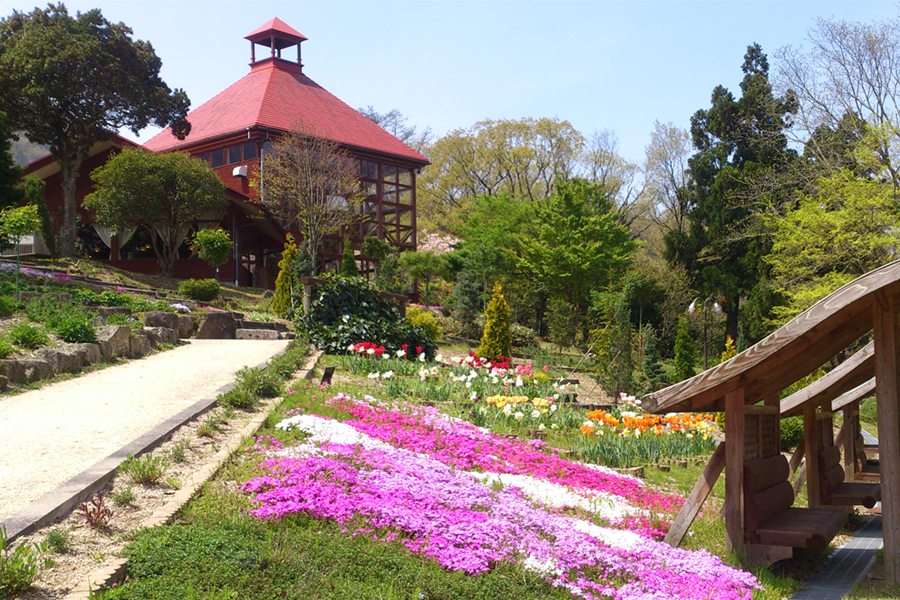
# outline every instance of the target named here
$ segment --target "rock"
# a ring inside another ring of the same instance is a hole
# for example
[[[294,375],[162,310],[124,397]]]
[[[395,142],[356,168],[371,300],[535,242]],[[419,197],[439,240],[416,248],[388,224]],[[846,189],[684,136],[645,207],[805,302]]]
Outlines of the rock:
[[[103,357],[102,351],[100,345],[95,343],[78,343],[74,344],[70,344],[68,347],[79,353],[82,359],[82,366],[87,366],[101,361]]]
[[[237,329],[235,337],[239,340],[275,340],[279,339],[279,334],[276,330],[256,329]]]
[[[178,330],[178,315],[172,312],[158,311],[147,311],[143,313],[143,321],[145,327],[165,327],[174,330]]]
[[[276,330],[276,324],[273,322],[266,322],[250,321],[244,320],[242,328],[247,329],[270,330]]]
[[[108,325],[95,328],[97,339],[102,353],[105,358],[110,358],[114,356],[125,356],[131,354],[131,329],[126,325]]]
[[[98,314],[102,317],[109,316],[115,314],[120,314],[131,315],[133,311],[129,308],[125,307],[98,307],[96,310]]]
[[[82,367],[82,356],[76,351],[63,345],[62,347],[45,347],[37,350],[36,354],[49,364],[56,373],[76,372]]]
[[[189,338],[193,334],[195,325],[194,320],[190,315],[177,315],[178,321],[178,326],[176,330],[179,338]]]
[[[195,337],[198,339],[235,339],[237,327],[237,323],[231,313],[221,312],[214,312],[202,316],[200,320],[200,325]]]
[[[51,377],[54,373],[52,368],[49,362],[45,360],[35,359],[24,359],[20,361],[25,364],[25,377],[27,381],[32,382]]]
[[[161,344],[167,343],[172,344],[176,343],[178,339],[174,330],[167,327],[146,327],[142,330],[147,336],[152,347],[156,348]]]
[[[2,375],[0,375],[0,390],[6,390],[8,387],[9,380],[6,376]]]
[[[0,361],[0,372],[9,382],[20,383],[26,381],[26,376],[25,365],[22,361],[14,359],[5,359]]]
[[[296,333],[292,332],[288,332],[286,331],[284,332],[279,332],[279,339],[286,340],[292,340],[296,338]]]
[[[142,356],[151,350],[151,344],[147,335],[143,332],[136,332],[134,337],[130,338],[130,355],[136,357]]]

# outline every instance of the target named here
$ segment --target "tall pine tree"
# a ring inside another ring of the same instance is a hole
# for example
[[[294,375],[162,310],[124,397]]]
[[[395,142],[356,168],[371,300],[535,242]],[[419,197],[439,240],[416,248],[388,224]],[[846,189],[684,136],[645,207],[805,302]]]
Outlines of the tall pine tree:
[[[758,228],[756,216],[764,206],[780,203],[760,196],[757,181],[785,172],[797,158],[796,152],[788,148],[785,132],[791,125],[791,114],[797,110],[797,102],[792,92],[783,97],[776,97],[769,82],[767,58],[758,44],[749,45],[743,64],[742,97],[737,99],[724,87],[717,85],[712,94],[712,104],[709,110],[698,110],[691,119],[691,133],[694,146],[698,152],[689,161],[689,193],[691,205],[688,215],[689,228],[686,232],[676,230],[666,233],[666,257],[671,263],[683,265],[692,277],[695,288],[704,296],[725,297],[726,333],[736,340],[738,332],[738,314],[740,298],[747,295],[764,276],[762,257],[768,253],[771,242]]]

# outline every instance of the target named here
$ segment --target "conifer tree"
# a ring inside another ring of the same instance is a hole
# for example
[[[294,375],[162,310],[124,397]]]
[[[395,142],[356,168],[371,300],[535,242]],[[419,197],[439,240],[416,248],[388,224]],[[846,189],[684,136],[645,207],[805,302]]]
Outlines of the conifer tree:
[[[661,388],[666,383],[666,379],[659,361],[659,352],[656,339],[656,334],[654,328],[649,323],[643,326],[641,334],[643,339],[643,359],[641,385],[641,393],[646,394]]]
[[[299,285],[299,276],[295,272],[295,263],[299,253],[296,243],[291,235],[287,234],[281,261],[279,263],[279,272],[276,281],[276,291],[272,303],[271,308],[274,313],[282,317],[287,316],[289,309],[293,308],[294,289]]]
[[[349,239],[345,238],[343,242],[343,250],[341,262],[341,275],[345,277],[357,277],[360,275],[359,270],[356,264],[354,253]]]
[[[494,288],[491,299],[486,310],[486,321],[484,333],[476,353],[479,357],[495,361],[501,357],[509,357],[511,352],[510,309],[503,295],[501,286],[497,284]]]

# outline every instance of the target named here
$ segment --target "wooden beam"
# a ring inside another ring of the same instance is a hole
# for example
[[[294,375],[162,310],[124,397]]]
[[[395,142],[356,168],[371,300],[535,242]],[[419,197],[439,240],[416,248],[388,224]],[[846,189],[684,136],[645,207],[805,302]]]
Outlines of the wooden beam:
[[[674,547],[678,547],[695,519],[725,466],[725,442],[719,444],[687,499],[685,503],[670,527],[664,541]]]
[[[876,303],[873,307],[873,328],[875,347],[875,370],[881,480],[885,581],[888,586],[900,583],[900,421],[898,403],[898,317],[893,296],[882,293],[875,293]]]
[[[806,452],[806,475],[808,498],[808,507],[817,509],[821,507],[819,480],[819,470],[818,459],[819,449],[817,415],[817,407],[813,404],[803,404],[804,436]]]
[[[806,461],[804,460],[801,465],[797,473],[796,479],[793,483],[792,486],[795,496],[798,494],[803,485],[806,481],[807,467]]]
[[[745,446],[744,441],[744,389],[741,387],[725,395],[725,429],[726,453],[725,464],[726,483],[725,498],[725,522],[727,538],[727,550],[735,552],[739,555],[743,554],[744,537],[743,471]]]
[[[809,385],[785,398],[781,403],[782,415],[791,416],[801,414],[803,404],[810,402],[818,404],[827,401],[833,400],[849,390],[853,389],[871,378],[874,373],[874,345],[869,343],[824,376]]]

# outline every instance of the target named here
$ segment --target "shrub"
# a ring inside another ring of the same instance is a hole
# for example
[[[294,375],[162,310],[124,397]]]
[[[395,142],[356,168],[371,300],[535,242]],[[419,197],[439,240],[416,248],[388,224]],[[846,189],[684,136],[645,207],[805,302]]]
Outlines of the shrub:
[[[236,372],[236,387],[250,392],[262,398],[272,398],[278,395],[281,391],[281,382],[275,373],[255,368],[246,367]]]
[[[209,302],[214,300],[218,297],[220,289],[219,283],[214,279],[188,279],[180,282],[178,293],[187,298],[202,302]]]
[[[783,452],[794,448],[804,438],[804,431],[803,418],[799,416],[785,418],[781,420],[781,444]]]
[[[319,285],[311,301],[309,313],[304,316],[297,325],[303,335],[312,345],[331,354],[347,354],[349,346],[362,342],[370,342],[394,352],[405,344],[410,348],[421,347],[427,358],[433,358],[438,347],[429,340],[421,328],[412,326],[402,317],[394,305],[381,297],[363,278],[342,278],[328,275],[326,284]]]
[[[510,316],[510,309],[503,296],[501,287],[499,284],[494,288],[491,300],[486,310],[486,323],[484,333],[476,353],[479,357],[497,361],[501,357],[509,356],[511,351]]]
[[[9,338],[12,343],[23,348],[33,350],[48,345],[50,341],[43,327],[26,324],[20,324],[13,327],[10,331]]]
[[[55,333],[64,341],[70,343],[93,343],[97,341],[96,334],[92,322],[89,318],[78,315],[69,315],[62,318],[55,322],[54,329]]]
[[[43,559],[42,555],[48,550],[46,543],[34,544],[20,544],[14,549],[10,549],[7,542],[7,531],[4,525],[0,525],[0,597],[7,598],[15,596],[29,589],[42,571],[53,566],[53,561],[49,559]]]
[[[8,317],[13,315],[18,309],[19,305],[12,296],[2,295],[0,298],[0,317]]]
[[[353,250],[349,240],[345,238],[343,244],[344,249],[343,250],[341,262],[341,275],[345,277],[357,277],[360,275],[358,267],[357,267]]]
[[[193,247],[197,249],[199,258],[205,261],[215,268],[218,280],[219,267],[227,262],[231,255],[233,244],[229,233],[221,228],[216,229],[202,229],[196,232],[193,238]]]
[[[159,482],[162,478],[169,464],[161,458],[154,457],[153,455],[148,454],[139,459],[129,454],[127,458],[119,467],[120,472],[128,476],[133,483],[140,484],[154,484]]]
[[[440,339],[442,331],[437,319],[431,311],[413,306],[408,306],[406,313],[406,319],[409,324],[414,327],[420,327],[431,342],[436,342]]]
[[[6,358],[14,353],[15,349],[9,341],[5,339],[0,339],[0,359]]]
[[[246,389],[236,387],[229,391],[219,395],[217,398],[218,403],[223,406],[240,409],[247,409],[252,408],[257,405],[259,401],[259,397],[251,391]]]
[[[532,329],[526,326],[521,325],[517,323],[512,323],[510,326],[510,330],[512,346],[521,348],[536,345],[538,342],[537,333]]]

